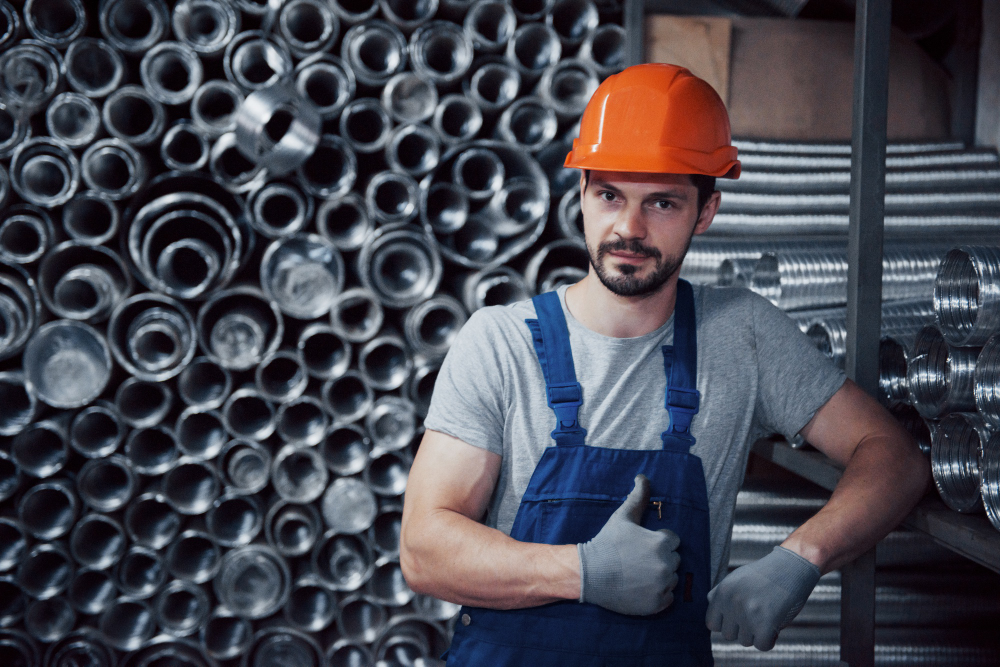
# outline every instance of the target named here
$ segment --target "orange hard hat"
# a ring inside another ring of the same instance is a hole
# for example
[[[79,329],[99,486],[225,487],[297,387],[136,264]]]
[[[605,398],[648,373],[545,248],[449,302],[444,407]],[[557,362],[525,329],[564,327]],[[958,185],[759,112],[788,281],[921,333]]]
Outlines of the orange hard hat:
[[[597,88],[582,116],[580,133],[564,163],[566,167],[610,171],[660,173],[697,174],[734,179],[739,177],[741,169],[736,148],[732,146],[728,114],[722,100],[711,86],[682,67],[666,64],[642,64],[627,68],[618,74],[610,76]]]

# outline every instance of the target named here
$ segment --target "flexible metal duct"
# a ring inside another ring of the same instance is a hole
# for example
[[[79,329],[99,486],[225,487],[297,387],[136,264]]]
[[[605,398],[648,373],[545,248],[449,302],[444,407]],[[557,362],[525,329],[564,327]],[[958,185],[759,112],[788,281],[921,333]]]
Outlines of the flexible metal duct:
[[[837,305],[846,303],[847,267],[846,255],[838,253],[803,252],[765,253],[754,266],[749,287],[783,309],[789,310]],[[883,261],[883,299],[896,300],[923,297],[931,290],[941,258],[935,251],[915,248],[911,250],[887,251]]]
[[[931,451],[931,464],[934,481],[943,501],[953,510],[961,512],[975,512],[983,507],[980,490],[981,482],[979,463],[984,447],[989,443],[990,433],[984,421],[975,413],[952,412],[942,419],[935,433]]]
[[[0,547],[0,651],[27,664],[115,666],[244,664],[349,665],[430,665],[446,646],[445,628],[459,607],[410,592],[398,568],[400,501],[440,364],[469,311],[517,301],[577,280],[589,269],[579,210],[579,171],[563,168],[586,99],[602,78],[623,67],[625,42],[619,5],[577,0],[443,0],[407,4],[391,0],[105,0],[35,0],[17,5],[0,1],[0,202],[23,201],[0,208],[0,402],[0,434],[10,441],[0,460]],[[756,262],[763,253],[810,249],[845,252],[849,146],[739,142],[745,177],[723,183],[723,211],[709,235],[694,239],[684,275],[713,282],[722,261]],[[951,144],[908,144],[888,147],[888,253],[919,247],[941,257],[968,230],[988,245],[1000,206],[1000,169],[994,154]],[[959,597],[880,583],[895,623],[909,593],[922,595],[917,623],[958,616]],[[928,548],[894,537],[880,549],[880,562],[911,563]],[[824,594],[804,613],[825,624],[836,612],[835,582],[824,581]],[[929,432],[937,427],[895,405],[900,420]],[[892,238],[930,230],[943,240],[917,244]],[[890,383],[895,402],[906,400],[901,370]],[[814,311],[795,315],[803,325],[836,315]],[[884,340],[907,348],[909,333],[892,330]],[[733,547],[745,556],[765,543],[745,539]],[[774,232],[798,229],[805,239],[777,239]],[[965,607],[992,614],[973,594]]]
[[[907,381],[911,402],[921,415],[928,418],[937,418],[949,412],[973,411],[975,407],[974,390],[974,371],[979,349],[949,346],[938,329],[933,326],[926,326],[918,332],[913,344],[912,355],[908,362]]]

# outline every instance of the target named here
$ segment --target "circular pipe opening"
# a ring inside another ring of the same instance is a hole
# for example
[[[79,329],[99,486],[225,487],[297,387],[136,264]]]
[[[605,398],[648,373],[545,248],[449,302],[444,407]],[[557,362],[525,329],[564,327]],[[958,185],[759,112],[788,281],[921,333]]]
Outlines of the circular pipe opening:
[[[193,461],[178,463],[163,476],[162,487],[165,500],[179,513],[190,515],[204,514],[220,494],[219,481],[213,470],[206,464]]]
[[[252,496],[223,496],[217,500],[207,515],[206,522],[209,531],[221,545],[229,547],[242,546],[251,542],[261,531],[263,524],[263,517],[260,506]]]
[[[144,494],[129,504],[126,510],[124,522],[126,530],[130,538],[135,542],[153,549],[160,549],[171,543],[179,531],[181,524],[181,517],[159,496],[155,494]]]
[[[210,409],[221,406],[230,392],[232,384],[232,380],[228,371],[217,364],[205,358],[193,360],[181,373],[177,381],[178,392],[182,400],[189,405]]]
[[[122,528],[114,521],[101,515],[92,514],[84,517],[75,527],[70,540],[71,553],[78,563],[84,566],[99,568],[106,568],[115,563],[120,558],[126,547],[126,537]]]
[[[86,504],[99,511],[110,512],[120,509],[131,499],[137,482],[135,476],[129,467],[127,460],[119,456],[115,455],[104,459],[93,459],[87,462],[81,470],[77,479],[77,489],[81,498]]]
[[[318,453],[313,448],[300,448],[293,445],[287,445],[276,455],[272,468],[272,483],[275,490],[281,498],[290,502],[307,503],[314,501],[323,493],[329,478],[329,473]]]
[[[264,360],[258,367],[256,371],[257,387],[263,395],[278,403],[296,398],[302,394],[308,383],[308,377],[307,372],[298,356],[290,352],[279,352]]]
[[[16,435],[10,445],[11,458],[23,472],[36,477],[43,478],[51,476],[63,468],[68,458],[67,444],[64,436],[53,424],[42,422],[31,426]]]
[[[74,40],[69,46],[64,57],[65,74],[67,83],[78,92],[92,98],[101,98],[117,89],[124,75],[124,59],[112,46],[103,40],[85,37]]]
[[[271,460],[269,453],[256,443],[244,442],[237,440],[227,444],[220,455],[219,462],[219,468],[232,492],[245,493],[255,493],[263,489],[269,480]]]
[[[186,531],[179,536],[167,550],[166,560],[170,573],[176,577],[197,584],[204,583],[212,579],[219,570],[221,562],[221,550],[214,542],[209,535],[194,531]]]
[[[315,543],[321,531],[321,520],[318,512],[314,506],[288,503],[281,501],[272,507],[268,515],[266,529],[267,540],[279,553],[286,557],[299,556],[309,552]]]
[[[89,615],[99,614],[110,606],[118,594],[117,587],[111,575],[107,570],[93,569],[80,569],[70,586],[67,593],[67,599],[74,608],[81,613]]]
[[[204,460],[213,458],[219,454],[228,438],[226,430],[219,415],[212,411],[202,411],[196,408],[188,408],[179,416],[175,428],[178,446],[187,455]]]
[[[319,401],[309,397],[305,397],[283,404],[279,409],[277,416],[277,432],[286,442],[306,446],[312,446],[320,442],[329,425],[329,420]]]
[[[125,446],[125,454],[136,472],[147,475],[157,475],[162,474],[170,468],[179,455],[175,440],[172,434],[164,428],[157,427],[134,430],[129,436]]]

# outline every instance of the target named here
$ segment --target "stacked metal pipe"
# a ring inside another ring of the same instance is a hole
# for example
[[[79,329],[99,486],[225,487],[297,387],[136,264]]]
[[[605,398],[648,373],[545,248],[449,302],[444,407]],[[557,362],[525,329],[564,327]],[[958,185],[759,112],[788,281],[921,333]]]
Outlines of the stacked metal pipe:
[[[580,277],[588,265],[582,242],[564,238],[555,210],[579,176],[561,167],[583,108],[600,80],[621,68],[625,45],[620,6],[588,0],[507,1],[165,0],[35,0],[14,4],[0,0],[0,647],[4,665],[116,665],[431,665],[444,649],[456,606],[412,593],[397,563],[401,499],[440,362],[471,310],[524,298]]]
[[[876,666],[897,664],[951,667],[958,665],[984,666],[996,664],[1000,646],[992,629],[1000,618],[1000,578],[919,533],[899,528],[888,535],[878,546],[875,578]],[[788,535],[824,505],[830,493],[801,479],[791,479],[751,464],[747,479],[738,495],[729,564],[732,569],[759,559],[787,539]],[[725,639],[719,634],[713,634],[713,652],[718,665],[818,665],[834,667],[839,664],[841,584],[839,572],[833,571],[823,577],[790,627],[782,631],[773,650],[764,653]]]

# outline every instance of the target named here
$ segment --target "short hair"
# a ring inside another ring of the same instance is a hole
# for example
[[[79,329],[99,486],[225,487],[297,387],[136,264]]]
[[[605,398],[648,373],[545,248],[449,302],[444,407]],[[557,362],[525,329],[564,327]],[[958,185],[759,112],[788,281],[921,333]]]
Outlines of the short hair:
[[[699,214],[710,197],[716,190],[716,177],[700,174],[689,174],[692,184],[697,188],[697,199],[698,210]],[[584,190],[589,184],[590,170],[583,169],[585,185]]]

